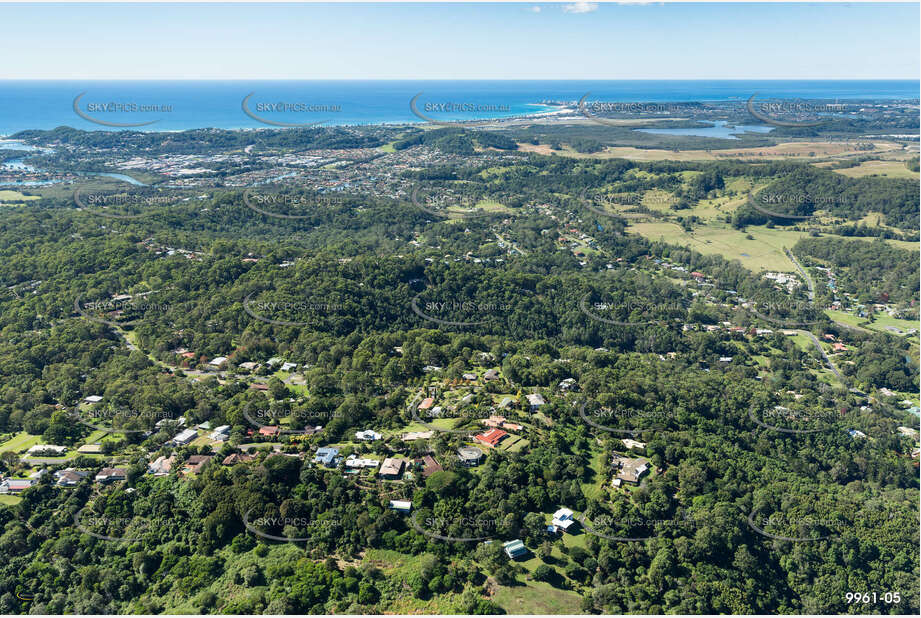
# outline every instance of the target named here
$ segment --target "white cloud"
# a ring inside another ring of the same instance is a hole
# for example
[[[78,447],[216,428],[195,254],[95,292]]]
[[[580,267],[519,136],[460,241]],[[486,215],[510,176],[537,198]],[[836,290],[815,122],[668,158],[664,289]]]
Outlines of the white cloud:
[[[530,11],[534,13],[540,13],[541,11],[541,7],[539,6],[532,6],[531,8],[530,6]]]
[[[563,6],[564,12],[576,14],[580,14],[593,12],[598,9],[598,5],[594,3],[581,1],[571,4]]]

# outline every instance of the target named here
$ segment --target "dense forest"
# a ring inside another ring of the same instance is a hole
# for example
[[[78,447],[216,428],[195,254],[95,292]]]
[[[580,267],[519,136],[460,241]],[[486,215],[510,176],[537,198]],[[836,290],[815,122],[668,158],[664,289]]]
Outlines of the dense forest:
[[[506,134],[438,129],[400,133],[395,150],[426,148],[468,156],[463,163],[407,170],[399,177],[423,196],[343,193],[334,200],[297,187],[262,187],[280,196],[269,215],[248,205],[242,188],[218,187],[199,199],[195,191],[146,186],[112,207],[79,207],[71,195],[53,195],[0,215],[0,444],[22,432],[71,449],[89,441],[103,421],[111,431],[99,456],[79,455],[47,467],[91,471],[73,487],[56,487],[49,473],[0,511],[0,610],[4,613],[377,613],[438,608],[443,613],[515,613],[502,595],[517,590],[580,599],[567,609],[589,613],[916,613],[918,609],[918,473],[911,440],[896,429],[918,421],[881,387],[910,394],[919,388],[912,340],[836,324],[811,301],[804,286],[786,289],[735,261],[633,234],[622,214],[599,212],[584,196],[637,194],[667,191],[684,210],[724,190],[733,179],[756,180],[771,190],[846,196],[837,215],[850,220],[872,210],[907,230],[919,203],[899,180],[837,178],[790,163],[656,163],[536,156],[484,164],[477,153],[511,151]],[[801,240],[792,249],[809,268],[834,267],[841,288],[864,299],[917,305],[918,256],[886,243],[819,237]],[[204,131],[162,134],[56,131],[19,134],[40,144],[61,140],[81,147],[180,152],[245,146],[239,132]],[[441,469],[390,483],[313,462],[317,447],[338,445],[341,455],[436,459]],[[514,401],[503,412],[528,444],[518,450],[491,448],[478,467],[462,466],[456,453],[500,396]],[[373,146],[399,136],[335,130],[259,131],[265,147],[313,149]],[[399,436],[417,425],[421,394],[447,400],[459,393],[449,429],[410,443]],[[643,482],[624,490],[610,484],[611,453],[624,451],[629,436],[653,470]],[[229,438],[220,445],[171,445],[181,415],[189,425],[229,426]],[[495,202],[501,206],[469,218],[434,215],[418,204],[432,195],[462,205]],[[155,458],[215,455],[196,473],[153,476],[147,467]],[[547,533],[548,516],[562,506],[577,510],[589,524],[562,536]],[[888,606],[848,606],[846,592],[900,591],[901,600]],[[18,478],[33,469],[14,452],[0,453],[0,472]],[[109,460],[128,470],[126,481],[104,486],[93,479]],[[501,542],[520,538],[538,564],[508,559]],[[561,236],[580,237],[581,229],[591,231],[591,249],[577,258]],[[294,431],[272,439],[259,435],[257,418]],[[373,444],[353,441],[354,432],[370,428],[387,435]],[[298,383],[270,364],[280,359],[297,365]],[[817,338],[846,347],[831,361]],[[411,500],[411,515],[390,509],[390,500]],[[536,413],[523,396],[538,393],[547,401]],[[572,146],[591,152],[597,145],[576,134]],[[90,410],[81,403],[94,394],[103,402]],[[245,450],[255,458],[222,463]]]

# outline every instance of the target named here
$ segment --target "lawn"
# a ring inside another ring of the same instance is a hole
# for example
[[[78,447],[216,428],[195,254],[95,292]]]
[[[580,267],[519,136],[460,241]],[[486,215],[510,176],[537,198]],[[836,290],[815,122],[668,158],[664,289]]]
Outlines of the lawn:
[[[866,161],[855,167],[832,170],[837,173],[854,178],[869,176],[874,175],[895,178],[919,180],[919,173],[908,169],[905,161],[885,160],[874,160],[872,161]]]
[[[918,329],[918,322],[910,320],[897,319],[883,313],[876,314],[872,323],[865,319],[844,311],[826,310],[825,313],[834,320],[856,327],[897,335],[897,334],[886,329],[886,327],[895,327],[902,331],[906,331],[913,328]],[[914,337],[906,337],[916,342],[918,338],[916,334]]]
[[[0,446],[0,452],[11,451],[19,453],[26,451],[31,447],[40,443],[41,436],[31,435],[25,432],[21,432]]]
[[[580,614],[581,595],[573,591],[557,589],[544,582],[534,581],[528,581],[522,585],[516,586],[500,586],[492,600],[508,612],[512,614]]]
[[[714,219],[705,225],[696,227],[690,233],[685,232],[679,224],[665,221],[631,223],[628,230],[654,241],[661,240],[667,243],[682,245],[705,254],[719,254],[730,260],[737,260],[752,272],[769,271],[796,272],[795,268],[783,252],[783,247],[792,248],[799,239],[808,237],[808,232],[804,232],[779,228],[770,229],[764,226],[748,226],[745,231],[735,229],[725,222]],[[901,248],[917,248],[904,241],[887,240],[888,243]],[[844,238],[831,234],[823,234],[830,238]]]
[[[604,452],[593,452],[588,461],[591,474],[591,481],[581,484],[582,493],[587,497],[591,499],[596,499],[603,496],[604,488],[606,477],[605,473],[607,457]]]
[[[42,199],[39,196],[25,195],[17,191],[9,190],[0,190],[0,203],[14,203],[19,204],[30,201]]]
[[[499,446],[500,449],[508,452],[519,452],[530,443],[527,439],[517,437],[513,440],[505,439]]]
[[[10,506],[18,504],[23,499],[19,496],[6,494],[2,494],[0,497],[0,505],[10,505]]]

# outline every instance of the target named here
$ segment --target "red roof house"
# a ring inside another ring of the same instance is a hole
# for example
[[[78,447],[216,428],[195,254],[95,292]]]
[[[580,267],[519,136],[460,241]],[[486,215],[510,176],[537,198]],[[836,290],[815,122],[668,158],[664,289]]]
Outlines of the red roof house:
[[[494,428],[485,433],[474,436],[475,440],[487,446],[494,448],[498,445],[500,441],[509,435],[507,432]]]

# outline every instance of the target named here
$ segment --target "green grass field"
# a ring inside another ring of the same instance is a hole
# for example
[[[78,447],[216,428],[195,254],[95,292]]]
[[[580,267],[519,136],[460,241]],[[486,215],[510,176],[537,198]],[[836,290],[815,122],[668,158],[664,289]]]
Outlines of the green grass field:
[[[15,505],[22,501],[22,499],[20,496],[4,494],[5,495],[0,495],[0,505]]]
[[[31,435],[25,432],[20,432],[12,438],[0,446],[0,452],[11,451],[19,453],[24,452],[33,446],[40,443],[41,436]]]
[[[38,196],[30,195],[25,195],[17,191],[11,190],[0,190],[0,203],[11,204],[21,204],[30,201],[42,199]]]
[[[687,247],[705,254],[718,254],[730,260],[738,260],[745,267],[754,272],[766,271],[795,272],[795,268],[783,252],[783,247],[791,248],[801,239],[809,236],[808,232],[777,228],[771,229],[764,226],[750,226],[744,231],[737,230],[724,222],[714,220],[706,225],[695,227],[691,233],[687,233],[676,223],[661,221],[632,223],[627,229],[653,241],[658,240]],[[905,241],[887,240],[890,245],[905,249],[917,249],[916,245]],[[824,234],[825,237],[844,238],[831,234]]]
[[[572,590],[562,590],[555,588],[548,583],[536,581],[528,581],[516,586],[500,586],[493,598],[494,602],[511,614],[581,614],[580,606],[581,596]]]
[[[888,330],[886,327],[894,327],[899,329],[904,332],[910,329],[919,329],[919,323],[911,320],[896,319],[886,314],[876,314],[872,323],[865,318],[861,318],[853,314],[842,311],[826,310],[825,313],[834,320],[848,325],[860,328],[897,335],[898,334]],[[913,342],[917,343],[919,338],[917,334],[913,336],[901,335]]]
[[[832,170],[838,173],[853,178],[869,176],[880,176],[892,178],[897,178],[919,180],[919,173],[908,169],[905,161],[885,160],[874,160],[872,161],[866,161],[855,167],[842,169]]]

